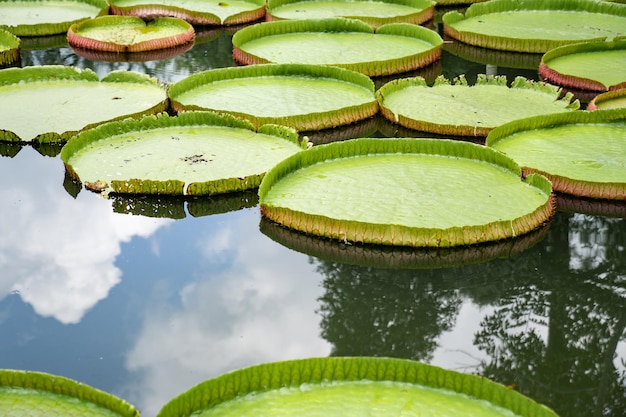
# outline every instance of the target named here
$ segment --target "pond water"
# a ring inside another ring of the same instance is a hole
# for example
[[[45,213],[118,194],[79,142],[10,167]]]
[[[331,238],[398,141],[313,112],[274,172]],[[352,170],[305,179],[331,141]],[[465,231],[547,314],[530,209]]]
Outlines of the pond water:
[[[68,181],[60,158],[51,152],[29,146],[11,147],[2,145],[0,162],[0,367],[44,371],[72,378],[122,397],[140,409],[144,417],[153,417],[167,401],[201,381],[247,365],[294,358],[369,355],[408,358],[494,379],[552,407],[563,417],[626,416],[626,206],[560,198],[558,212],[549,227],[518,241],[461,251],[390,251],[333,243],[289,233],[261,220],[255,193],[187,201],[139,198],[107,200]],[[145,62],[111,62],[86,59],[68,48],[63,37],[27,42],[22,53],[22,65],[61,64],[93,69],[101,76],[117,68],[147,73],[168,84],[205,69],[232,66],[232,31],[220,30],[203,33],[192,49],[176,57]],[[479,71],[537,79],[537,70],[508,68],[459,58],[459,45],[447,44],[441,61],[428,71],[451,78],[464,73],[471,81]],[[389,132],[366,125],[358,134],[383,136]],[[519,57],[501,55],[514,63]]]

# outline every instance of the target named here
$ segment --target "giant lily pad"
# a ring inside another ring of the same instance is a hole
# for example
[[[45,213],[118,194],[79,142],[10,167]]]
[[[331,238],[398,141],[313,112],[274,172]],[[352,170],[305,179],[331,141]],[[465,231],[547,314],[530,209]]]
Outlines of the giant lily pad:
[[[108,14],[109,6],[107,0],[0,0],[0,29],[4,29],[18,36],[43,36],[66,33],[70,26],[75,23],[87,19]]]
[[[338,66],[360,72],[369,76],[382,76],[406,72],[427,66],[439,59],[443,42],[440,36],[435,32],[420,26],[406,23],[392,23],[384,25],[375,30],[365,23],[356,19],[336,18],[321,19],[289,20],[259,23],[240,30],[233,37],[233,52],[235,60],[244,64],[275,63],[296,63]]]
[[[118,118],[156,113],[166,110],[168,106],[167,94],[164,87],[154,79],[139,73],[118,70],[111,72],[100,80],[93,70],[53,65],[48,66],[0,69],[0,114],[4,115],[0,121],[0,140],[23,142],[37,141],[42,142],[64,142],[77,132],[100,123]]]
[[[432,87],[428,86],[423,78],[417,77],[394,80],[386,84],[377,91],[377,97],[383,115],[391,121],[412,129],[441,134],[460,136],[486,136],[493,128],[512,120],[542,114],[575,110],[579,108],[579,101],[571,101],[571,93],[560,99],[560,88],[546,84],[517,77],[509,87],[505,76],[490,77],[480,74],[474,86],[468,86],[464,76],[452,82],[440,76]]]
[[[592,112],[577,112],[539,116],[511,122],[494,129],[487,137],[487,145],[504,153],[512,158],[523,167],[525,173],[541,173],[550,179],[555,191],[584,197],[619,200],[626,200],[626,109],[600,110]]]
[[[552,49],[543,55],[539,68],[539,72],[543,79],[549,82],[573,89],[599,91],[615,90],[626,87],[626,39],[620,41],[600,42],[586,42],[567,45]]]
[[[103,16],[83,21],[70,26],[67,36],[69,45],[74,47],[119,53],[152,51],[158,49],[164,49],[192,43],[194,39],[195,33],[193,26],[182,19],[167,17],[157,18],[147,22],[138,17],[128,16]]]
[[[168,91],[172,106],[176,111],[195,110],[209,110],[229,113],[248,119],[256,126],[271,123],[289,126],[299,130],[317,130],[344,125],[373,116],[378,112],[378,105],[375,98],[374,85],[371,79],[359,73],[341,68],[312,65],[267,64],[209,70],[191,75],[171,85]]]
[[[151,19],[164,16],[175,17],[185,20],[194,25],[233,25],[242,24],[258,20],[265,16],[265,0],[187,0],[183,1],[177,0],[109,0],[111,12],[118,15],[136,16],[145,19]]]
[[[268,172],[259,189],[261,212],[269,219],[290,228],[314,235],[352,242],[417,247],[448,247],[500,240],[528,233],[550,219],[554,210],[550,184],[544,177],[535,175],[522,179],[520,167],[506,156],[482,145],[443,139],[367,139],[363,138],[317,146],[306,152],[287,158]]]
[[[601,110],[621,108],[626,108],[626,88],[624,89],[610,91],[600,94],[596,96],[589,102],[587,106],[587,110],[596,110],[601,109]]]
[[[247,416],[265,417],[274,416],[401,416],[410,417],[429,415],[444,417],[461,416],[501,417],[515,415],[522,417],[556,417],[555,412],[515,391],[476,375],[464,374],[405,359],[358,357],[331,357],[327,358],[314,358],[262,364],[234,371],[203,382],[176,397],[163,407],[157,417],[206,417]]]
[[[64,377],[40,372],[4,369],[0,371],[0,416],[32,416],[61,417],[70,416],[93,417],[139,417],[139,412],[132,406],[121,399],[92,387]]]
[[[19,60],[20,56],[20,50],[21,44],[20,39],[11,33],[5,30],[0,29],[0,67],[8,65],[13,63]]]
[[[593,0],[492,0],[487,2],[474,4],[469,7],[464,15],[456,11],[450,11],[443,16],[444,30],[447,35],[462,42],[487,48],[521,52],[544,53],[553,48],[567,44],[583,41],[600,40],[611,40],[626,36],[626,5]]]
[[[401,22],[406,23],[420,24],[433,18],[435,1],[429,0],[377,0],[373,1],[367,0],[268,0],[266,20],[321,19],[335,17],[343,17],[359,19],[376,28],[384,24]]]
[[[257,133],[248,122],[229,116],[222,116],[208,112],[187,112],[174,117],[163,114],[138,120],[130,119],[111,122],[83,132],[68,141],[61,151],[61,157],[69,174],[83,182],[87,188],[95,191],[134,194],[210,195],[251,189],[257,187],[266,171],[281,160],[306,148],[306,142],[299,142],[296,131],[280,126],[262,126]]]

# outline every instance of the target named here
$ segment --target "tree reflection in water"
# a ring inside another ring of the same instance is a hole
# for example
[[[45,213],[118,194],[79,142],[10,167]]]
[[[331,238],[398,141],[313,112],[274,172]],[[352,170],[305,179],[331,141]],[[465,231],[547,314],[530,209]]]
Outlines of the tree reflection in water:
[[[430,362],[440,336],[455,327],[462,302],[469,301],[486,310],[472,344],[487,356],[478,362],[474,372],[509,386],[553,408],[559,415],[572,417],[611,416],[626,415],[626,359],[616,353],[619,343],[625,343],[626,311],[626,220],[576,214],[558,213],[544,240],[534,247],[511,258],[453,268],[414,270],[386,270],[327,261],[312,257],[311,261],[325,277],[323,284],[326,292],[320,299],[322,336],[333,345],[333,356],[369,355],[400,357]]]

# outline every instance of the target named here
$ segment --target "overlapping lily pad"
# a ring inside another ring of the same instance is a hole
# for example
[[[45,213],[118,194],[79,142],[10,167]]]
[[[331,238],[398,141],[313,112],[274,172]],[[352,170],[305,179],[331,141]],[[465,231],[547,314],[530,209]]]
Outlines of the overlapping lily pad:
[[[250,120],[256,127],[270,123],[284,125],[303,131],[318,130],[345,125],[374,116],[378,111],[378,105],[375,98],[374,85],[371,79],[360,73],[336,67],[313,65],[267,64],[209,70],[191,75],[171,85],[168,92],[173,109],[179,112],[190,110],[208,110],[229,113]]]
[[[376,28],[388,23],[405,23],[420,24],[432,19],[434,14],[435,1],[431,0],[301,0],[268,0],[266,16],[267,20],[321,19],[335,17],[343,17],[359,19]]]
[[[256,188],[267,170],[283,159],[306,148],[308,143],[298,141],[297,132],[286,127],[271,125],[262,126],[257,132],[250,123],[227,115],[219,115],[209,112],[187,112],[173,117],[166,114],[145,117],[139,120],[131,119],[111,122],[83,132],[70,140],[61,150],[61,157],[69,174],[83,183],[89,189],[103,193],[142,194],[203,195],[220,194]]]
[[[341,18],[320,19],[288,20],[259,23],[240,30],[233,37],[233,54],[236,61],[243,64],[282,63],[294,63],[338,66],[360,72],[366,75],[375,77],[407,72],[427,66],[440,58],[443,41],[437,33],[421,26],[405,23],[392,23],[384,25],[375,30],[361,20]]]
[[[550,184],[543,176],[531,175],[522,180],[520,167],[503,154],[487,147],[466,142],[442,139],[367,139],[363,138],[317,146],[286,159],[270,170],[264,178],[259,189],[261,211],[266,218],[290,228],[310,234],[349,242],[418,247],[448,247],[480,243],[520,236],[539,227],[550,219],[554,210]]]
[[[0,29],[4,29],[18,36],[43,36],[66,33],[71,25],[83,20],[108,14],[109,6],[107,0],[49,0],[45,1],[37,0],[0,0]]]
[[[64,142],[77,132],[104,122],[120,118],[133,117],[162,112],[168,108],[167,93],[164,86],[155,79],[136,72],[119,70],[111,72],[101,79],[92,70],[56,65],[18,68],[9,68],[0,70],[0,112],[3,116],[0,120],[0,140],[20,142]]]
[[[456,11],[450,11],[443,16],[444,30],[447,35],[464,43],[492,49],[536,53],[544,53],[553,48],[567,44],[585,41],[594,41],[613,40],[626,36],[626,4],[620,4],[603,1],[587,0],[570,1],[562,0],[492,0],[487,2],[474,4],[467,9],[464,15]]]
[[[626,88],[626,39],[618,41],[600,42],[585,42],[568,45],[552,49],[543,55],[539,68],[539,74],[546,81],[566,87],[580,90],[603,91]]]
[[[252,22],[265,17],[265,0],[187,0],[183,1],[175,0],[109,0],[111,12],[112,14],[133,16],[149,19],[166,16],[179,18],[185,20],[194,25],[237,25]]]
[[[0,29],[0,67],[6,66],[11,64],[19,60],[20,56],[20,50],[21,44],[20,39],[11,33],[6,30]]]
[[[601,199],[626,200],[626,109],[615,109],[540,116],[515,121],[494,129],[488,136],[486,142],[488,146],[498,150],[512,158],[523,167],[524,173],[540,173],[549,178],[555,191],[578,196]]]
[[[610,91],[600,94],[596,96],[589,102],[587,106],[587,110],[596,110],[600,109],[603,110],[621,108],[626,108],[626,88],[618,90]]]
[[[580,105],[578,101],[571,101],[571,93],[560,98],[560,91],[558,87],[517,77],[509,87],[506,76],[488,77],[480,73],[475,84],[469,87],[464,77],[450,81],[441,76],[437,79],[432,87],[428,86],[424,79],[420,77],[398,79],[387,83],[376,92],[382,114],[389,120],[412,129],[434,133],[458,136],[485,136],[497,126],[516,119],[544,114],[577,110]]]
[[[193,26],[182,19],[167,17],[157,18],[147,22],[138,17],[130,16],[102,16],[97,18],[86,20],[72,25],[69,30],[67,36],[70,46],[87,49],[119,53],[136,52],[142,52],[168,48],[193,43],[195,32]]]
[[[331,357],[303,359],[263,364],[241,369],[204,381],[176,397],[163,407],[157,417],[200,417],[255,416],[259,417],[280,416],[408,416],[432,415],[448,417],[465,415],[491,417],[501,417],[515,415],[522,417],[557,417],[554,412],[517,392],[479,376],[461,373],[405,359],[358,357]]]
[[[92,387],[67,378],[56,375],[39,372],[6,369],[0,371],[0,416],[36,416],[59,417],[71,416],[92,417],[139,417],[139,412],[131,405],[121,399]]]

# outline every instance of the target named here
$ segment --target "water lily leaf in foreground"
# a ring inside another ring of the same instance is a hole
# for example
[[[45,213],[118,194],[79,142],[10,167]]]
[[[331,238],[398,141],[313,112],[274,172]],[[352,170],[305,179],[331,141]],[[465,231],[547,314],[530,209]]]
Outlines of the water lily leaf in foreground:
[[[0,67],[9,65],[19,60],[20,56],[20,51],[21,43],[20,39],[11,33],[5,30],[0,29]]]
[[[610,91],[600,94],[596,96],[589,102],[587,106],[587,110],[595,110],[599,109],[603,110],[621,108],[626,108],[626,88],[623,89]]]
[[[340,18],[288,20],[259,23],[242,29],[233,36],[233,53],[235,60],[243,64],[284,63],[294,63],[338,66],[360,72],[366,75],[376,77],[407,72],[427,66],[440,58],[443,41],[436,32],[418,25],[403,23],[392,23],[384,25],[375,30],[361,20]]]
[[[582,90],[605,91],[626,88],[626,39],[618,41],[602,42],[585,42],[562,46],[549,50],[542,58],[539,68],[539,75],[548,82],[570,88]]]
[[[436,1],[430,0],[378,0],[374,1],[364,0],[268,0],[266,20],[282,20],[319,19],[335,17],[343,17],[359,19],[376,28],[388,23],[404,23],[421,24],[433,18]]]
[[[620,4],[603,1],[589,0],[568,1],[558,0],[492,0],[487,2],[472,4],[463,15],[457,11],[450,11],[443,16],[444,32],[451,37],[465,43],[492,49],[536,53],[544,53],[553,48],[563,45],[582,41],[601,40],[612,40],[626,36],[626,4]]]
[[[109,0],[111,13],[118,15],[136,16],[145,19],[168,16],[183,19],[194,25],[238,25],[261,19],[265,16],[265,0],[187,0],[183,1],[177,0]]]
[[[555,412],[515,391],[476,375],[464,374],[417,362],[403,359],[359,357],[329,357],[304,359],[262,364],[241,369],[204,381],[178,396],[163,407],[156,417],[200,417],[253,416],[258,417],[281,416],[394,416],[415,417],[422,415],[434,415],[442,417],[465,416],[501,417],[515,415],[522,417],[556,417]]]
[[[299,142],[297,134],[294,130],[279,126],[262,126],[257,133],[247,121],[208,112],[186,112],[176,116],[165,115],[149,116],[139,120],[131,119],[111,122],[83,132],[68,141],[61,151],[61,157],[69,174],[83,182],[87,188],[95,191],[137,194],[209,195],[240,191],[256,188],[267,170],[283,159],[306,148],[306,142]]]
[[[583,197],[619,200],[626,200],[626,109],[616,109],[540,116],[511,122],[494,129],[487,137],[487,145],[504,153],[521,165],[525,173],[541,173],[550,179],[555,191]]]
[[[508,87],[506,76],[488,77],[480,73],[474,86],[468,86],[464,76],[451,82],[441,76],[437,79],[432,87],[428,86],[423,78],[418,77],[399,79],[387,83],[376,92],[382,114],[389,120],[409,128],[433,133],[460,136],[485,136],[494,128],[511,120],[543,114],[578,110],[579,101],[571,101],[571,93],[560,99],[560,89],[554,86],[517,77]]]
[[[256,127],[267,123],[289,126],[299,130],[317,130],[349,124],[375,115],[378,111],[372,80],[363,74],[336,67],[313,65],[267,64],[209,70],[191,75],[171,85],[168,91],[172,106],[176,111],[197,110],[208,110],[233,114],[250,120]]]
[[[55,65],[18,68],[9,68],[0,70],[0,112],[3,116],[0,120],[0,140],[23,142],[64,142],[77,132],[100,123],[118,118],[163,112],[168,106],[167,92],[164,87],[155,79],[139,73],[119,70],[110,72],[100,80],[93,70]]]
[[[0,29],[4,29],[18,36],[44,36],[65,33],[72,24],[86,19],[108,14],[109,6],[107,0],[52,0],[48,1],[34,0],[0,0]]]
[[[53,417],[78,416],[85,417],[139,417],[139,412],[131,405],[121,399],[92,387],[64,377],[38,372],[4,369],[0,371],[0,415],[4,416]]]
[[[284,160],[268,172],[259,189],[261,212],[269,219],[290,228],[314,235],[352,242],[419,247],[447,247],[480,243],[515,237],[534,230],[552,218],[554,207],[550,184],[544,177],[535,175],[522,179],[520,167],[505,155],[480,145],[447,139],[368,139],[362,138],[318,146]]]
[[[192,43],[194,39],[195,33],[193,26],[182,19],[167,17],[158,18],[145,22],[141,18],[132,16],[103,16],[83,21],[71,26],[67,35],[69,45],[75,47],[120,53],[129,52],[141,52],[167,48]]]

